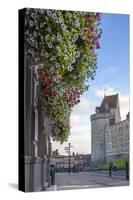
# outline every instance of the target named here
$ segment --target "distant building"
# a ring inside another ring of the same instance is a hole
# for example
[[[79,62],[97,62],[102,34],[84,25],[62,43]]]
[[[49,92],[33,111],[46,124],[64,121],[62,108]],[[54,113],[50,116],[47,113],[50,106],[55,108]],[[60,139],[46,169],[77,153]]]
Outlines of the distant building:
[[[74,165],[78,166],[79,169],[84,169],[85,167],[89,167],[91,162],[91,155],[89,154],[74,154],[70,156],[70,164],[71,170],[74,166]],[[64,169],[66,171],[68,170],[69,166],[69,156],[61,155],[56,156],[52,157],[56,160],[56,164],[55,166],[57,170]]]
[[[129,156],[129,114],[128,114],[126,119],[117,123],[113,125],[109,128],[106,129],[106,161],[109,162],[116,158],[123,156]]]
[[[119,100],[118,93],[115,95],[105,96],[102,101],[100,107],[96,107],[96,113],[92,115],[91,116],[91,160],[92,164],[94,164],[104,162],[109,162],[116,158],[120,157],[121,156],[128,156],[129,154],[129,114],[126,119],[126,120],[121,121],[120,112]]]
[[[79,165],[80,168],[83,169],[86,167],[90,167],[91,159],[91,155],[89,154],[76,154],[74,158],[75,158],[75,161],[77,161]]]

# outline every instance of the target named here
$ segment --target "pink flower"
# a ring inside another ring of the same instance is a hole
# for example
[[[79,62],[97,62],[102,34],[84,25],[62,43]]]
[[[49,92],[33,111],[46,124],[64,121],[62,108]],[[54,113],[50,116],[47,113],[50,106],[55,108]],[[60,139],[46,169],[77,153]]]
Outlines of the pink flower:
[[[91,25],[90,30],[92,33],[94,30],[94,29]]]
[[[97,20],[95,21],[100,20],[100,13],[97,13],[94,15],[94,19]]]
[[[54,92],[51,92],[51,96],[54,97],[56,96],[56,92],[52,91]]]
[[[87,20],[88,19],[88,15],[86,15],[83,17]]]
[[[88,35],[88,40],[92,41],[93,39],[93,35]]]

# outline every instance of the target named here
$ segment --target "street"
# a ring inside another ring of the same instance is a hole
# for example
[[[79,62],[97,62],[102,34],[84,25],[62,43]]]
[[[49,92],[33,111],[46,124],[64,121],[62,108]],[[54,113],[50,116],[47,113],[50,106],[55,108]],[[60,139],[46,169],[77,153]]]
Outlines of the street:
[[[119,178],[125,180],[126,174],[126,170],[119,170],[113,171],[112,169],[112,177],[116,178],[114,177]],[[102,175],[109,176],[109,171],[107,170],[100,170],[98,171],[90,171],[89,173],[97,174],[98,175]]]
[[[107,171],[89,171],[91,172],[87,172],[71,173],[70,175],[67,173],[57,173],[56,176],[56,180],[57,190],[62,190],[79,189],[96,188],[104,187],[121,186],[127,186],[129,185],[129,181],[126,180],[125,177],[124,171],[121,171],[113,172],[112,177],[109,177]]]

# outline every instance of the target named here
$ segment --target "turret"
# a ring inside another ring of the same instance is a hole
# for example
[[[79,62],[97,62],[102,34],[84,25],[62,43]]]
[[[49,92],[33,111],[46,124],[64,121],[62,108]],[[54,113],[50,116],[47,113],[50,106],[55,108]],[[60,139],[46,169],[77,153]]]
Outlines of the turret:
[[[108,96],[104,96],[104,97],[100,106],[98,107],[96,107],[96,113],[91,115],[91,155],[91,159],[92,163],[101,163],[106,161],[106,137],[106,128],[110,127],[111,125],[117,123],[119,120],[120,122],[120,112],[119,105],[118,94],[114,95]]]

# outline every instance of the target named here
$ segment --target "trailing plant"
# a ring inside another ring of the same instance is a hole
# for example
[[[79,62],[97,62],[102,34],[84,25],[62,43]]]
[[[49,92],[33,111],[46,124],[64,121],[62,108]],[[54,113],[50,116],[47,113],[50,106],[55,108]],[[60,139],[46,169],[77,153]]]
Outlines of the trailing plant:
[[[88,88],[86,81],[90,78],[94,78],[96,72],[97,62],[96,49],[100,49],[99,39],[101,35],[102,31],[99,27],[101,19],[101,15],[99,13],[95,13],[76,11],[47,10],[33,9],[26,9],[25,26],[25,39],[26,51],[29,56],[31,56],[33,65],[38,65],[37,78],[39,82],[38,94],[38,98],[40,99],[42,109],[53,122],[52,136],[54,140],[60,141],[62,143],[67,139],[70,132],[70,116],[73,106],[80,102],[80,97]]]

